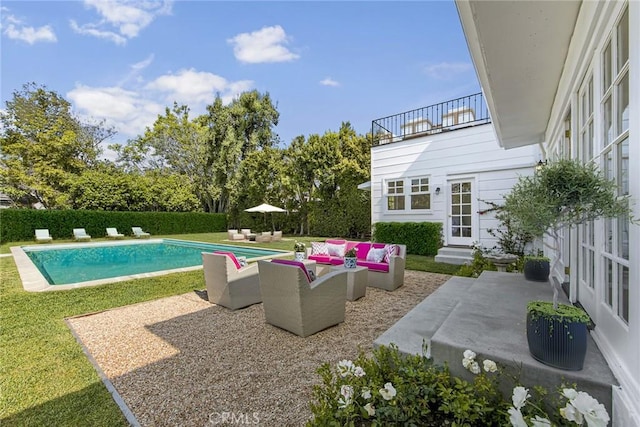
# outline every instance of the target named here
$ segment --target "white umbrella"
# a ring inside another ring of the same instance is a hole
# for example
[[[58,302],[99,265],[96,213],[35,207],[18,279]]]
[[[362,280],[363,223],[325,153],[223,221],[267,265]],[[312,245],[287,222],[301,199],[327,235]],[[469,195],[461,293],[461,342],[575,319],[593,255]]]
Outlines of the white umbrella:
[[[263,203],[263,204],[250,208],[244,210],[247,212],[257,212],[261,213],[280,212],[286,212],[286,210],[278,207],[273,206],[269,204]]]
[[[245,209],[246,212],[263,213],[263,220],[266,225],[266,213],[271,213],[275,212],[280,213],[286,212],[286,210],[269,204],[264,203],[262,204],[251,208]],[[272,227],[275,231],[275,227],[273,223],[273,217],[272,219]]]

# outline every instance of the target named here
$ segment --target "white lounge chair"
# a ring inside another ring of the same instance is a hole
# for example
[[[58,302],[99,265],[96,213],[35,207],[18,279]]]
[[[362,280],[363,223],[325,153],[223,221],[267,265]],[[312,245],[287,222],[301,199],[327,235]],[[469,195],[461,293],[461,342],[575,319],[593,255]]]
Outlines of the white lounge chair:
[[[245,240],[245,235],[241,233],[236,229],[228,229],[228,240],[234,241],[235,240]]]
[[[87,234],[84,228],[74,228],[73,230],[73,234],[74,240],[79,241],[89,241],[91,240],[91,236]]]
[[[141,227],[132,227],[132,232],[134,237],[137,238],[148,238],[150,237],[150,233],[144,232]]]
[[[124,238],[124,235],[118,232],[116,228],[106,228],[106,236],[107,238],[120,239]]]
[[[219,251],[212,253],[202,252],[203,266],[208,298],[210,302],[235,310],[244,307],[261,302],[260,286],[259,282],[258,265],[254,263],[243,266],[233,253],[229,252]]]
[[[272,261],[258,261],[260,281],[260,286],[266,322],[300,336],[305,337],[345,321],[345,315],[347,288],[347,274],[346,270],[330,272],[312,281],[304,263],[295,261],[277,259]]]
[[[50,234],[48,229],[36,229],[35,232],[35,238],[36,242],[41,243],[45,243],[50,242],[53,240]]]

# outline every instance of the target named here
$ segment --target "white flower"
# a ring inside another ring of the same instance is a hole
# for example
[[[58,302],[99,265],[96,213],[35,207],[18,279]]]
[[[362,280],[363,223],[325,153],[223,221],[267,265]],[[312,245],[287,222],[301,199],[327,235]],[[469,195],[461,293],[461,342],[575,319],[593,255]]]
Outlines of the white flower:
[[[474,361],[470,366],[469,368],[470,372],[476,375],[480,373],[481,371],[478,363]]]
[[[362,367],[358,366],[356,368],[355,366],[354,375],[357,377],[362,377],[366,375],[365,372]]]
[[[364,407],[364,408],[367,412],[369,416],[371,416],[375,415],[375,407],[371,403],[367,403]]]
[[[354,394],[354,390],[352,386],[348,385],[342,385],[341,388],[340,392],[343,397],[348,400],[351,400]]]
[[[487,359],[485,361],[484,359],[483,366],[485,371],[488,372],[492,373],[497,371],[497,366],[495,362],[491,360]]]
[[[560,409],[561,416],[569,421],[573,421],[578,425],[582,425],[584,421],[582,414],[578,411],[576,409],[572,404],[568,402],[565,407]]]
[[[350,405],[351,401],[343,398],[341,397],[338,401],[338,407],[339,409],[343,409]]]
[[[462,363],[462,364],[465,369],[469,369],[470,365],[474,362],[474,360],[469,358],[463,358]]]
[[[562,391],[563,396],[570,400],[571,400],[575,399],[578,395],[577,391],[573,389],[565,388]]]
[[[527,400],[530,396],[528,393],[528,389],[518,386],[513,389],[513,393],[512,398],[513,405],[518,411],[523,407]]]
[[[509,419],[513,427],[528,427],[527,423],[526,423],[520,410],[512,407],[508,411],[509,415]]]
[[[338,370],[339,374],[343,377],[345,377],[353,373],[355,367],[352,361],[348,360],[341,360],[337,365]]]
[[[465,350],[464,354],[463,352],[463,357],[466,359],[475,359],[476,355],[476,353],[470,350]]]
[[[536,414],[535,418],[531,419],[532,427],[551,427],[551,423],[549,419],[541,417],[537,415]]]
[[[396,390],[390,382],[387,382],[382,389],[379,390],[380,395],[386,400],[390,400],[394,397],[396,396]]]
[[[609,416],[603,404],[601,404],[594,398],[587,393],[581,391],[577,393],[577,397],[570,402],[576,410],[585,418],[589,427],[603,427],[607,425],[609,421]]]
[[[368,387],[364,387],[362,390],[361,395],[362,398],[367,400],[371,398],[371,393],[369,388]]]

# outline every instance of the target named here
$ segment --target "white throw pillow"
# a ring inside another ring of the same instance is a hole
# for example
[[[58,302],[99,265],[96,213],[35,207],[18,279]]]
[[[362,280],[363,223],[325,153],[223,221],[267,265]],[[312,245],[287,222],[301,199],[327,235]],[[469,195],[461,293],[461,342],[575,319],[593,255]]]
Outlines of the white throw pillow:
[[[328,254],[331,256],[344,257],[346,244],[337,244],[327,243]]]
[[[329,255],[327,247],[327,244],[323,242],[311,242],[312,249],[311,254],[314,255]]]
[[[366,259],[366,261],[373,262],[378,262],[376,263],[382,262],[383,259],[386,253],[386,249],[384,248],[375,249],[377,248],[371,248],[368,253]]]

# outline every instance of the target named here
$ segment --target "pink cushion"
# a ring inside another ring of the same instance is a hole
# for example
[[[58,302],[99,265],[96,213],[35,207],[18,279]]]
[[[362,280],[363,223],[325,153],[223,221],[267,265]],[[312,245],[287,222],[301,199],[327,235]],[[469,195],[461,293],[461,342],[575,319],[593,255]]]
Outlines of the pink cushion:
[[[356,244],[357,254],[357,259],[360,260],[366,260],[366,257],[371,246],[371,243],[367,242],[360,242]]]
[[[389,264],[383,263],[379,263],[364,261],[358,260],[357,263],[358,266],[365,267],[372,271],[389,272]]]
[[[330,239],[326,240],[326,243],[331,244],[336,244],[341,245],[346,243],[346,241],[345,240],[333,239]]]
[[[387,245],[384,243],[373,243],[372,246],[373,248],[378,249],[383,248]]]
[[[305,265],[302,262],[293,260],[278,259],[274,259],[270,262],[277,264],[281,264],[286,265],[295,266],[299,267],[303,271],[308,282],[309,284],[312,281],[310,276]]]
[[[225,255],[230,258],[235,265],[237,269],[240,269],[241,268],[241,264],[240,263],[237,259],[234,253],[226,251],[215,251],[214,254]]]
[[[340,265],[344,264],[344,258],[338,257],[331,257],[330,263],[333,265]]]
[[[329,264],[331,263],[331,257],[327,255],[310,255],[307,259],[314,260],[318,263]]]

